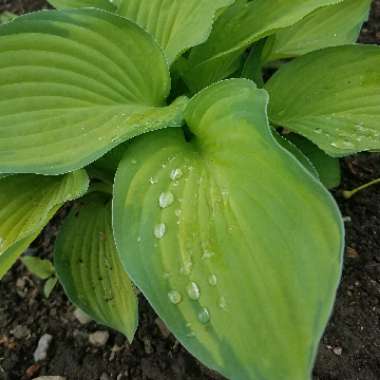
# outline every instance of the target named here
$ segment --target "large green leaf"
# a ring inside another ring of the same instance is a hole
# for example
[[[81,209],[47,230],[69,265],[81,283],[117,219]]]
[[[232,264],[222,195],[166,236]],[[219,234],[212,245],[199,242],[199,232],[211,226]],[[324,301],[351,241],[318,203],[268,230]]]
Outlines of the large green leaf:
[[[268,39],[263,54],[265,61],[270,61],[302,55],[312,51],[327,47],[344,45],[356,42],[360,32],[363,22],[367,20],[372,2],[372,0],[345,0],[343,2],[318,9],[293,26],[283,29]]]
[[[202,88],[233,73],[239,65],[241,55],[244,50],[256,41],[271,34],[277,30],[294,24],[319,7],[340,2],[340,0],[257,0],[246,3],[239,2],[225,11],[216,21],[212,32],[207,42],[193,49],[190,55],[187,68],[183,74],[188,86],[194,91]]]
[[[266,86],[271,98],[269,110],[270,119],[274,125],[285,127],[306,137],[332,156],[342,156],[366,150],[380,150],[380,46],[354,45],[325,49],[307,54],[282,67],[269,81]]]
[[[82,167],[98,158],[115,146],[136,135],[149,131],[170,126],[180,126],[182,118],[183,99],[168,107],[163,107],[164,100],[169,93],[170,81],[167,64],[162,52],[149,35],[133,23],[116,15],[93,9],[78,9],[76,10],[39,12],[24,16],[11,23],[0,27],[0,172],[32,172],[46,174],[59,174]]]
[[[184,51],[207,40],[215,17],[216,12],[220,9],[232,4],[235,0],[122,0],[118,13],[134,21],[145,29],[154,36],[166,53],[170,64]]]
[[[267,94],[248,80],[237,79],[218,83],[202,92],[191,101],[185,116],[189,130],[185,137],[179,129],[162,131],[137,138],[126,152],[116,175],[114,194],[114,227],[116,243],[125,268],[161,317],[186,348],[208,366],[235,380],[305,380],[309,377],[319,339],[329,317],[340,275],[343,235],[340,214],[330,195],[312,175],[275,141],[269,129],[266,114]]]
[[[9,176],[0,180],[0,279],[16,260],[20,254],[24,251],[40,232],[59,208],[66,202],[78,198],[86,192],[88,187],[88,178],[85,171],[82,170],[62,176],[51,177],[32,175],[17,175]]]
[[[111,204],[110,197],[99,194],[94,194],[84,199],[81,206],[72,210],[64,224],[58,238],[55,249],[55,267],[60,280],[72,302],[78,306],[95,320],[111,327],[123,333],[132,341],[138,322],[138,302],[133,286],[130,281],[120,262],[114,242],[111,221]]]
[[[109,11],[116,11],[116,6],[111,1],[107,0],[48,0],[49,3],[53,6],[58,9],[65,9],[76,8],[91,7],[103,9]]]

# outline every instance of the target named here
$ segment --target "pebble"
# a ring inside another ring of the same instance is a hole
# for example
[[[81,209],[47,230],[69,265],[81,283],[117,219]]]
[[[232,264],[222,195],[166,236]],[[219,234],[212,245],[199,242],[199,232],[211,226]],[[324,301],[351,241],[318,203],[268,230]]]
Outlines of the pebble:
[[[335,347],[333,350],[334,354],[338,356],[341,356],[342,355],[342,351],[343,351],[341,347]]]
[[[92,320],[90,316],[89,316],[84,312],[81,309],[77,308],[76,308],[73,314],[74,314],[75,318],[83,325],[88,324]]]
[[[46,359],[47,357],[47,353],[51,342],[53,338],[53,336],[48,334],[44,334],[40,338],[36,349],[33,355],[35,362],[41,361]]]
[[[35,380],[66,380],[66,378],[65,377],[57,376],[42,376],[40,377],[32,379]]]
[[[93,346],[97,347],[101,347],[105,346],[109,338],[109,332],[107,331],[97,331],[95,332],[90,334],[89,337],[89,341]]]
[[[101,375],[99,380],[110,380],[110,378],[107,373],[102,373],[102,375]]]
[[[13,330],[11,330],[12,335],[17,339],[21,339],[29,337],[31,334],[30,330],[25,326],[21,325],[17,325]]]

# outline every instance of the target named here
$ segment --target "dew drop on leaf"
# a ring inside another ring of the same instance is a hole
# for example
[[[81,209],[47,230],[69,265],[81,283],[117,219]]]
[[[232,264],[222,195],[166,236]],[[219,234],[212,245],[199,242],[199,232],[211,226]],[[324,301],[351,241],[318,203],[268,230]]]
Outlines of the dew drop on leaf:
[[[170,174],[170,178],[174,181],[181,178],[183,174],[182,170],[178,168],[177,169],[173,169]]]
[[[207,308],[202,308],[200,312],[198,314],[198,320],[203,324],[207,324],[210,320],[210,316],[209,312]]]
[[[158,180],[153,177],[149,177],[151,178],[149,180],[150,184],[154,185],[152,184],[157,184],[158,182]]]
[[[174,290],[172,290],[168,293],[168,297],[171,303],[175,304],[179,304],[182,300],[182,296],[181,295],[178,291]]]
[[[157,224],[154,228],[154,236],[158,239],[162,239],[166,232],[166,225],[163,223],[159,223],[161,224]]]
[[[166,208],[173,204],[174,200],[174,195],[170,192],[162,192],[159,198],[159,204],[161,208]]]
[[[200,290],[198,286],[195,282],[191,282],[186,288],[188,296],[193,300],[198,300],[200,297]]]

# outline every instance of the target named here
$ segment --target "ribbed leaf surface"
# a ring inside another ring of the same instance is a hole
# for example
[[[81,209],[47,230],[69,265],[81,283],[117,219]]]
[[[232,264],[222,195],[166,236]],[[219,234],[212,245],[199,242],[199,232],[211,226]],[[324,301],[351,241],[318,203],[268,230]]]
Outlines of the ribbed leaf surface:
[[[346,0],[340,3],[323,7],[315,11],[291,27],[281,30],[273,36],[269,38],[263,53],[265,61],[269,61],[302,55],[312,51],[327,47],[344,45],[356,42],[360,32],[363,22],[367,20],[372,2],[372,0]]]
[[[28,246],[34,239],[55,213],[65,202],[76,199],[85,193],[88,187],[88,178],[86,172],[81,170],[62,176],[49,177],[45,176],[29,175],[13,175],[0,179],[0,277],[6,272],[17,258]]]
[[[238,2],[219,17],[207,42],[193,49],[190,55],[187,70],[184,74],[186,82],[193,91],[200,89],[233,73],[236,69],[242,53],[248,47],[256,41],[271,34],[278,29],[290,26],[297,22],[310,13],[322,6],[337,3],[341,0],[256,0],[247,3],[243,2]]]
[[[160,45],[165,51],[170,64],[172,63],[179,54],[192,47],[198,45],[206,40],[210,33],[213,22],[217,11],[222,8],[232,4],[234,0],[122,0],[118,13],[134,21],[145,29],[154,36]]]
[[[283,126],[306,137],[332,156],[343,156],[362,151],[380,149],[380,47],[376,46],[355,45],[332,48],[328,48],[302,56],[285,65],[267,82],[266,87],[270,94],[269,115],[272,123],[277,126]]]
[[[55,267],[60,280],[72,302],[78,306],[95,320],[111,327],[123,333],[132,341],[138,322],[137,310],[138,306],[137,298],[133,287],[119,260],[113,237],[111,221],[111,203],[109,198],[97,194],[85,198],[80,206],[72,210],[64,224],[57,240],[55,251]]]
[[[188,141],[180,130],[159,131],[139,138],[130,145],[117,172],[114,190],[114,232],[121,259],[127,271],[167,325],[188,350],[208,366],[219,371],[231,380],[304,380],[309,378],[317,345],[330,313],[340,275],[343,238],[341,218],[334,201],[318,180],[308,173],[296,159],[275,141],[269,129],[265,111],[268,98],[265,90],[258,90],[252,82],[245,80],[229,80],[210,87],[191,100],[185,116],[192,138]]]
[[[15,22],[0,27],[0,172],[29,172],[47,174],[61,174],[84,166],[98,158],[118,144],[136,135],[156,129],[180,125],[183,105],[180,101],[169,107],[163,107],[164,100],[168,94],[170,86],[168,68],[162,52],[149,35],[133,23],[118,16],[94,9],[38,12],[18,18]]]

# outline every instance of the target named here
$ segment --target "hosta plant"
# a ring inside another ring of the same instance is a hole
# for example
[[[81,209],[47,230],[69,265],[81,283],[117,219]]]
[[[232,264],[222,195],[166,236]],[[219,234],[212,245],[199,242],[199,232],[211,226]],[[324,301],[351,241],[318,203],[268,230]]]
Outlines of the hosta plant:
[[[340,184],[339,158],[358,152],[380,150],[380,47],[355,44],[362,24],[368,18],[370,0],[115,0],[50,0],[56,9],[27,14],[0,27],[0,274],[4,274],[64,204],[77,199],[62,226],[55,245],[54,264],[59,279],[71,301],[97,321],[118,330],[132,340],[138,324],[136,286],[181,343],[204,364],[233,380],[309,380],[318,344],[329,317],[341,274],[344,233],[341,215],[327,188]]]

